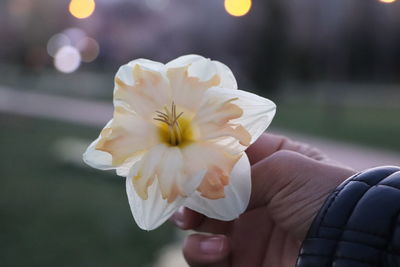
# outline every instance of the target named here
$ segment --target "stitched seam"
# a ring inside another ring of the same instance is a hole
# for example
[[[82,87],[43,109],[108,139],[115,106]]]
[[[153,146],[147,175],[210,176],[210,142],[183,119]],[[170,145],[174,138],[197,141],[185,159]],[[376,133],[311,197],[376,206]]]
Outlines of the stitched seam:
[[[346,228],[349,221],[352,216],[352,215],[354,211],[358,205],[359,201],[360,203],[361,199],[363,199],[365,195],[371,188],[371,187],[367,190],[366,190],[356,202],[352,209],[350,213],[350,216],[347,218],[345,223],[344,226]],[[336,242],[336,243],[333,250],[333,254],[331,256],[331,261],[333,262],[338,256],[336,252],[338,247],[339,242]],[[340,240],[344,237],[343,236],[344,231],[342,231],[339,236],[339,240]]]
[[[390,240],[387,241],[386,247],[386,251],[389,255],[389,249],[392,245],[394,240],[394,234],[396,229],[399,222],[400,210],[399,210],[395,216],[393,216],[392,220],[392,224],[390,234]],[[390,185],[384,184],[380,184],[377,186],[384,186],[394,188],[398,190],[400,189],[400,188],[395,187]],[[384,180],[388,177],[400,172],[397,172],[399,171],[393,173],[388,176],[383,180],[380,182],[384,182]],[[381,257],[383,261],[385,255],[383,254]],[[393,249],[392,248],[390,254],[392,254]],[[398,176],[400,176],[399,174]]]
[[[343,256],[339,256],[335,259],[343,259],[350,260],[363,263],[368,265],[371,266],[377,266],[375,265],[379,263],[377,262],[375,262],[371,263],[370,261],[359,259],[354,258],[350,257]],[[316,254],[308,253],[304,253],[306,254],[301,254],[301,256],[310,256],[319,257],[323,257],[325,258],[329,256]]]
[[[379,233],[371,232],[366,231],[362,230],[347,228],[346,229],[338,227],[333,226],[323,225],[321,223],[320,227],[331,228],[343,231],[357,232],[359,233],[371,235],[379,238],[387,240],[385,239],[389,238],[385,235]]]
[[[398,211],[395,217],[394,215],[393,218],[395,218],[393,225],[391,227],[390,236],[391,236],[390,240],[387,241],[386,250],[388,253],[390,247],[393,243],[394,233],[397,228],[397,225],[399,222],[400,211]],[[383,258],[383,255],[382,256]]]
[[[340,189],[336,189],[332,194],[333,196],[329,201],[329,203],[327,203],[326,207],[323,211],[322,215],[321,216],[320,225],[323,224],[326,215],[331,206],[336,199],[339,193],[352,181],[362,173],[357,173],[351,178],[346,181],[344,185]],[[321,235],[320,234],[320,227],[319,227],[317,232],[317,236]]]
[[[334,194],[332,198],[330,199],[328,204],[326,208],[323,211],[323,212],[321,216],[321,221],[320,219],[321,224],[320,225],[323,223],[326,215],[331,206],[337,197],[338,195],[341,190],[338,190],[333,193]],[[317,236],[320,236],[320,229],[319,227],[317,234]]]
[[[399,187],[391,186],[393,185],[384,184],[380,184],[372,185],[368,183],[365,181],[360,180],[357,180],[353,182],[358,182],[363,183],[371,187],[388,187],[398,190],[400,190],[400,188]],[[385,180],[383,179],[381,182],[382,182]]]
[[[398,172],[400,172],[400,169],[399,171],[395,171],[384,176],[384,178],[380,179],[377,183],[373,184],[372,185],[367,182],[364,180],[354,180],[357,181],[362,182],[370,186],[374,186],[379,184],[385,180],[387,178]],[[364,174],[366,172],[360,172],[362,173],[358,173],[360,174]],[[353,179],[357,178],[355,177],[351,178]]]
[[[355,180],[353,181],[363,183],[371,187],[376,185],[377,184],[373,185],[372,185],[367,182],[363,180]]]
[[[390,185],[386,184],[378,184],[377,187],[388,187],[393,188],[399,191],[400,191],[400,188]]]

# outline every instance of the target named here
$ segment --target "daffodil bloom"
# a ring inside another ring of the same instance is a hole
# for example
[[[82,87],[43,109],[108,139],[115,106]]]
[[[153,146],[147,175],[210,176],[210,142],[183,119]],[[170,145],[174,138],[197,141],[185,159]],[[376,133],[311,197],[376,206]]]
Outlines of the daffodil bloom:
[[[156,228],[164,222],[181,206],[185,206],[212,218],[228,221],[237,218],[247,207],[251,192],[250,165],[244,150],[263,133],[270,123],[275,113],[276,105],[269,100],[248,92],[238,90],[236,81],[230,69],[222,63],[194,55],[186,55],[164,64],[144,59],[138,59],[120,67],[115,78],[114,101],[114,114],[95,141],[87,148],[83,159],[88,165],[102,170],[116,169],[118,175],[126,177],[126,191],[133,216],[140,228],[148,230]]]

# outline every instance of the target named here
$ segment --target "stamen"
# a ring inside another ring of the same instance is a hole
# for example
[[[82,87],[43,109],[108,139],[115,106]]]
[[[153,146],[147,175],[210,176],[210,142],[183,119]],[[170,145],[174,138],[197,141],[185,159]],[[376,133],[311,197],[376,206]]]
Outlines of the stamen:
[[[182,116],[183,112],[180,112],[177,116],[176,111],[176,106],[174,102],[173,101],[170,109],[168,109],[166,105],[164,108],[164,112],[160,111],[156,111],[156,117],[154,118],[153,119],[164,123],[168,125],[168,132],[169,140],[170,144],[175,146],[180,144],[182,141],[182,136],[181,129],[179,124],[178,119]]]

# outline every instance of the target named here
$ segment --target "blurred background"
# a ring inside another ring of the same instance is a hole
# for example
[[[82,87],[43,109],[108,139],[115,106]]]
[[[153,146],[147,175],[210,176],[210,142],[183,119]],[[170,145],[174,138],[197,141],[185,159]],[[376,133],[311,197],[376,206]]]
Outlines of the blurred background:
[[[180,254],[173,249],[182,236],[169,223],[150,233],[139,230],[133,221],[126,197],[124,181],[113,173],[100,172],[83,165],[80,155],[112,115],[113,77],[119,66],[139,57],[166,62],[184,54],[195,53],[223,62],[232,68],[241,88],[267,97],[277,103],[278,111],[270,131],[284,134],[319,147],[333,158],[359,169],[388,164],[400,164],[400,0],[308,0],[269,0],[265,1],[233,0],[193,1],[187,0],[0,0],[0,252],[0,266],[183,266]]]

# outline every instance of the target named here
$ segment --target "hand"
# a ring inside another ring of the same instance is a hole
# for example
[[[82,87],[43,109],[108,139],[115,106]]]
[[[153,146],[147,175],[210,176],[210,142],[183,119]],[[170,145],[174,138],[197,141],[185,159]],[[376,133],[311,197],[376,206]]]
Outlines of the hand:
[[[318,211],[329,194],[343,181],[355,173],[352,169],[340,165],[329,160],[319,151],[304,144],[292,141],[282,136],[264,134],[246,151],[252,165],[252,193],[248,210],[237,219],[229,222],[224,222],[208,218],[187,208],[182,208],[172,216],[171,220],[180,228],[185,230],[190,229],[208,234],[192,234],[187,237],[183,246],[183,254],[190,266],[240,267],[255,266],[268,266],[279,267],[294,266],[301,243]]]

